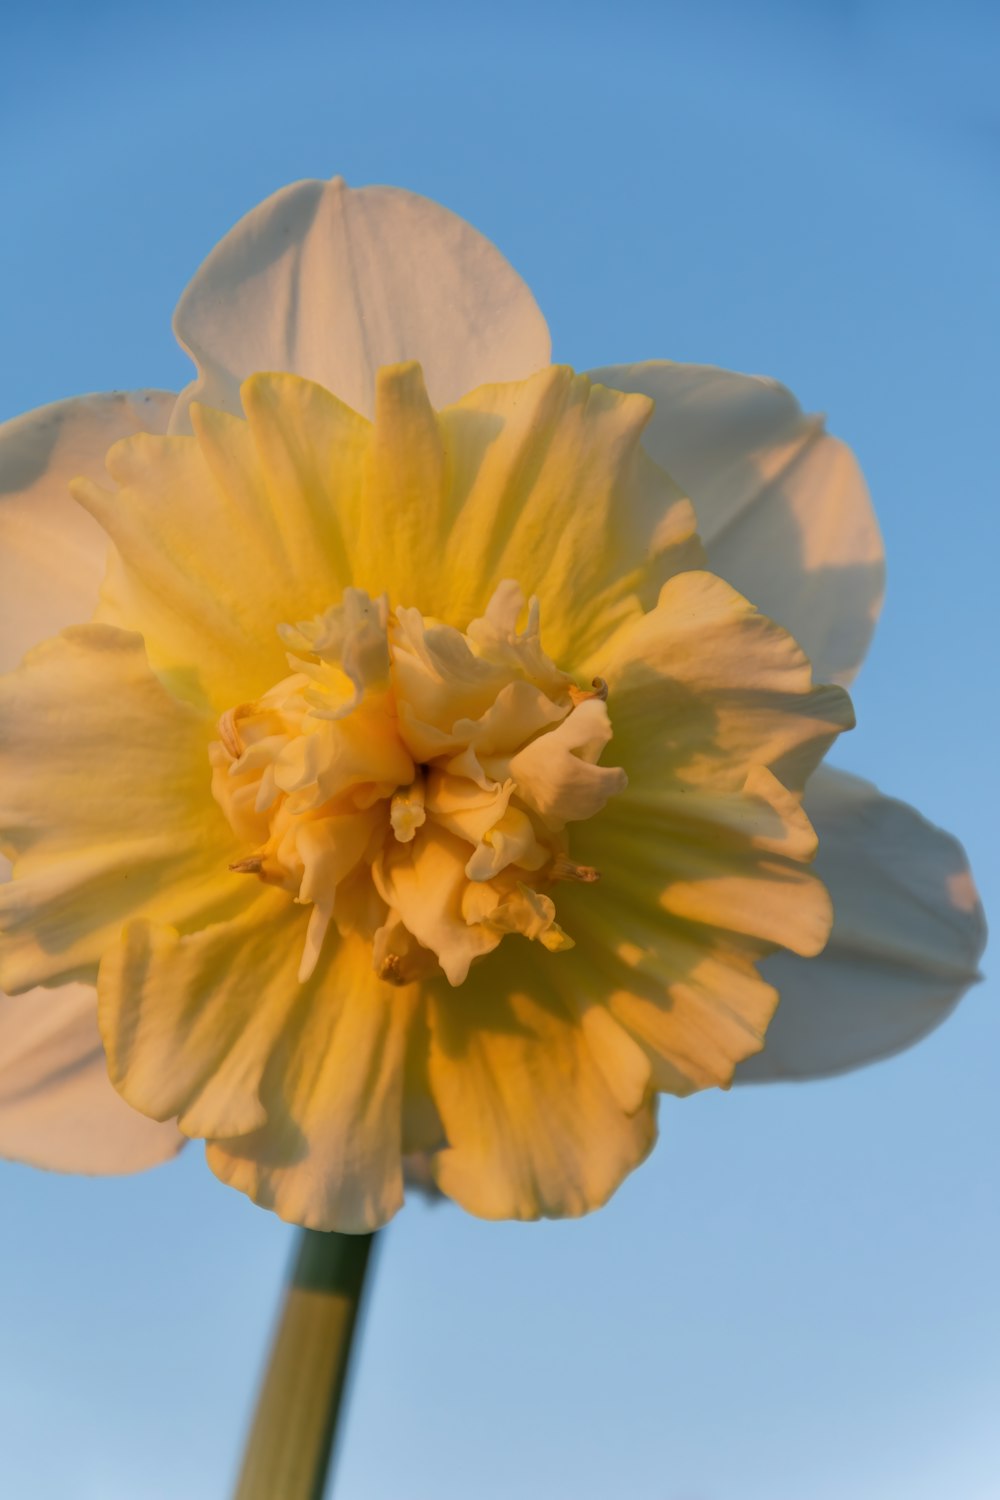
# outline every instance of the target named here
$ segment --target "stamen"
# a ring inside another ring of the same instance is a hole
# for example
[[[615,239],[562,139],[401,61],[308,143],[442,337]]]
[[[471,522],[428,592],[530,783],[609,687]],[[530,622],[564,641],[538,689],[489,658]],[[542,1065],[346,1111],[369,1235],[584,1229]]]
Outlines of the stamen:
[[[426,820],[424,781],[420,774],[408,787],[398,789],[391,799],[390,812],[390,820],[396,839],[402,843],[408,843],[413,840],[416,830],[422,826]]]
[[[301,958],[297,976],[300,983],[306,983],[312,976],[316,968],[333,912],[333,899],[332,895],[323,903],[317,903],[313,905],[308,922],[304,949]]]
[[[396,987],[401,987],[411,982],[407,977],[404,971],[402,958],[399,954],[391,953],[384,958],[377,972],[380,979]]]
[[[237,717],[247,709],[250,705],[243,703],[225,711],[220,718],[218,726],[220,738],[226,750],[233,759],[239,759],[244,752],[245,746],[237,726]]]
[[[261,874],[264,862],[263,854],[254,854],[229,864],[230,871],[243,874]]]
[[[569,685],[568,694],[575,708],[585,701],[596,699],[607,702],[609,688],[606,680],[600,677],[595,677],[592,681],[592,690],[586,690],[579,688],[574,684]]]
[[[563,854],[559,854],[554,859],[549,873],[552,880],[582,883],[595,883],[600,880],[600,872],[594,867],[576,863]]]

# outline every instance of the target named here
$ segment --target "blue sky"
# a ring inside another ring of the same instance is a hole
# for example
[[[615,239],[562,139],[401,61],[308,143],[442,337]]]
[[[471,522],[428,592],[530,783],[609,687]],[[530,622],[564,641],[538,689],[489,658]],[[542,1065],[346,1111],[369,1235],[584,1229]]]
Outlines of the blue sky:
[[[659,355],[778,375],[859,452],[885,531],[890,583],[883,621],[855,695],[860,725],[836,757],[965,838],[988,911],[996,907],[996,455],[998,19],[972,4],[664,5],[366,6],[179,4],[164,9],[97,3],[88,10],[48,5],[7,21],[0,126],[6,225],[0,244],[0,417],[82,391],[187,380],[168,322],[180,289],[217,238],[247,208],[284,182],[311,175],[397,183],[437,197],[496,239],[533,288],[551,324],[557,357],[581,367]],[[485,1226],[448,1207],[409,1206],[382,1243],[335,1489],[350,1500],[593,1500],[626,1493],[634,1500],[992,1500],[1000,1491],[996,1056],[1000,1053],[995,984],[983,983],[928,1041],[899,1059],[839,1080],[666,1102],[660,1149],[604,1212],[580,1224]],[[228,1493],[291,1241],[290,1230],[214,1181],[194,1148],[179,1163],[137,1179],[89,1182],[0,1165],[6,1224],[0,1243],[0,1493],[25,1500],[213,1500]]]

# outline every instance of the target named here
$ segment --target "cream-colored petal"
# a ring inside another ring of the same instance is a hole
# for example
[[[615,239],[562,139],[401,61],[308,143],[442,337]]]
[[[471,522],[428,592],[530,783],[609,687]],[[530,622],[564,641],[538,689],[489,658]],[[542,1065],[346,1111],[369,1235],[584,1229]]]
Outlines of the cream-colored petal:
[[[0,680],[0,844],[15,863],[15,879],[0,887],[0,984],[10,993],[49,982],[92,978],[95,963],[130,915],[141,912],[184,926],[235,900],[240,878],[229,871],[228,864],[242,852],[210,791],[208,748],[215,726],[194,709],[173,699],[151,672],[139,637],[102,625],[75,626],[33,650],[19,669]]]
[[[590,819],[604,807],[609,798],[621,793],[626,784],[626,774],[619,768],[595,764],[613,735],[605,704],[593,697],[582,702],[556,727],[534,739],[509,760],[509,769],[521,800],[551,826],[559,828],[570,822]]]
[[[410,360],[421,361],[434,404],[444,405],[484,382],[520,379],[548,363],[551,351],[546,325],[527,287],[496,248],[462,219],[429,200],[396,188],[372,187],[350,190],[339,177],[330,182],[304,181],[286,187],[253,209],[216,246],[185,291],[175,313],[174,332],[198,365],[199,377],[182,395],[177,421],[192,398],[236,413],[240,381],[257,370],[286,370],[322,384],[361,413],[372,412],[374,374],[380,366]]]
[[[435,990],[431,1000],[430,1083],[449,1146],[431,1159],[437,1186],[471,1212],[488,1219],[578,1216],[602,1205],[651,1148],[655,1138],[655,1118],[642,1061],[613,1022],[583,1022],[581,997],[592,987],[585,969],[566,952],[536,961],[513,939],[476,969],[467,986],[457,991]]]
[[[173,1122],[157,1123],[127,1106],[108,1081],[105,1056],[97,1026],[96,994],[90,985],[72,984],[53,990],[38,989],[16,997],[0,996],[0,1156],[54,1171],[101,1175],[137,1172],[171,1159],[185,1142]]]
[[[837,734],[854,723],[848,694],[836,686],[814,687],[808,659],[792,638],[722,580],[709,573],[689,571],[667,581],[655,609],[624,627],[590,663],[589,669],[600,673],[609,684],[608,708],[614,729],[615,760],[625,769],[631,788],[657,792],[670,782],[684,788],[740,793],[753,766],[769,767],[784,785],[799,790]]]
[[[866,486],[853,454],[842,442],[824,433],[822,419],[804,415],[792,394],[777,382],[709,367],[656,361],[593,371],[593,378],[624,391],[644,393],[657,403],[644,440],[649,451],[691,497],[710,566],[794,635],[811,659],[817,681],[849,682],[861,664],[881,606],[884,578],[882,542]]]
[[[507,579],[498,585],[487,606],[484,615],[470,622],[466,633],[481,656],[504,667],[539,687],[550,697],[559,698],[565,694],[568,683],[567,674],[560,670],[542,648],[540,602],[536,595],[527,601],[517,580]],[[521,629],[522,615],[526,621]]]
[[[72,398],[31,411],[0,426],[0,672],[13,668],[29,648],[69,624],[86,622],[94,612],[107,554],[107,536],[70,498],[69,483],[75,476],[104,477],[104,456],[113,443],[132,432],[164,432],[176,398],[168,392],[148,390],[131,393],[110,393]]]
[[[810,782],[804,803],[820,837],[816,869],[828,887],[834,906],[834,928],[826,950],[809,961],[778,954],[764,964],[764,974],[780,990],[780,1003],[763,1052],[739,1068],[737,1082],[823,1076],[865,1064],[905,1048],[942,1022],[977,976],[977,965],[985,940],[985,924],[965,854],[958,843],[905,804],[883,796],[872,785],[839,771],[822,770]]]
[[[474,845],[478,844],[486,832],[495,826],[505,815],[514,787],[512,781],[502,785],[494,784],[485,789],[468,779],[445,775],[441,771],[431,770],[427,776],[425,807],[441,827]]]
[[[431,821],[418,831],[410,844],[390,846],[374,870],[379,892],[420,944],[436,955],[451,985],[460,986],[466,978],[473,960],[495,949],[501,937],[479,924],[470,925],[463,911],[462,899],[468,886],[464,867],[469,857],[469,845]]]
[[[416,608],[399,607],[393,632],[393,682],[402,708],[407,709],[402,728],[417,756],[429,758],[451,743],[455,724],[466,718],[477,719],[490,709],[509,678],[507,673],[474,655],[462,633],[452,626],[424,619]]]
[[[306,620],[327,610],[351,581],[345,537],[354,525],[369,425],[330,394],[305,381],[279,375],[247,380],[243,393],[248,420],[196,408],[194,437],[136,437],[115,446],[107,464],[117,491],[87,481],[73,487],[78,500],[101,523],[114,543],[98,616],[104,622],[142,632],[152,664],[189,697],[209,701],[217,712],[258,695],[287,673],[285,648],[276,631],[280,624]]]
[[[289,1221],[318,1229],[365,1233],[385,1223],[402,1203],[403,1094],[408,1041],[418,999],[417,990],[381,983],[372,972],[370,943],[329,936],[313,976],[301,985],[295,977],[308,916],[282,893],[260,888],[240,916],[185,936],[143,921],[130,924],[120,946],[106,955],[100,973],[101,1023],[112,1077],[128,1099],[153,1114],[179,1112],[182,1129],[209,1138],[208,1163],[221,1178]]]

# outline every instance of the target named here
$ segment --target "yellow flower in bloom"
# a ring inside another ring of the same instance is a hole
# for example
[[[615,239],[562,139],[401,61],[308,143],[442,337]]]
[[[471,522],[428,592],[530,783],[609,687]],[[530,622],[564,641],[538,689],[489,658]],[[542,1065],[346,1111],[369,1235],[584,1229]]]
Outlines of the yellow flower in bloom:
[[[603,1202],[654,1141],[656,1098],[750,1077],[806,1076],[852,1065],[903,1046],[938,1021],[975,975],[982,920],[959,846],[862,782],[815,768],[852,713],[844,688],[866,647],[881,592],[881,544],[853,458],[773,382],[662,362],[579,375],[549,362],[548,332],[528,291],[494,248],[448,212],[403,191],[298,183],[255,209],[214,251],[182,298],[174,326],[199,368],[186,392],[79,398],[0,428],[0,531],[5,609],[0,693],[0,830],[14,876],[0,891],[0,1151],[62,1170],[127,1171],[170,1156],[186,1137],[204,1138],[215,1173],[288,1219],[324,1229],[370,1230],[399,1208],[407,1163],[473,1212],[491,1217],[579,1214]]]

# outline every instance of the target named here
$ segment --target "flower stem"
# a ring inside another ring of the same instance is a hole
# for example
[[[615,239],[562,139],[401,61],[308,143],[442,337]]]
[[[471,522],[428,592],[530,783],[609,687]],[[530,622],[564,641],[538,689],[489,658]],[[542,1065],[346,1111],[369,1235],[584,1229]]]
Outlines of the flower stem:
[[[349,1235],[303,1230],[244,1456],[233,1500],[322,1500],[346,1381],[358,1311],[375,1235]]]

